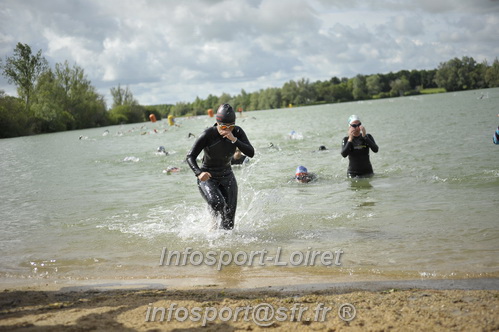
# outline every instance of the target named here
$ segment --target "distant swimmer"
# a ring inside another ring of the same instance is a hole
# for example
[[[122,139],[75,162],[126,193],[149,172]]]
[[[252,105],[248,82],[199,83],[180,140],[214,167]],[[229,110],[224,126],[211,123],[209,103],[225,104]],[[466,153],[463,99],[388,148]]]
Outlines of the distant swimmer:
[[[281,150],[280,147],[275,145],[271,142],[269,142],[268,147],[269,150],[276,150],[280,151]]]
[[[326,146],[322,145],[319,147],[319,151],[322,151],[327,150]]]
[[[123,161],[124,162],[138,162],[141,160],[137,157],[131,156],[127,156],[129,157],[125,157]]]
[[[166,173],[167,175],[171,175],[169,174],[180,172],[181,169],[177,167],[171,166],[166,169],[162,171],[164,172],[162,173]]]
[[[302,134],[297,132],[294,130],[292,130],[288,135],[289,139],[295,139],[299,140],[303,139],[303,135]]]
[[[165,148],[164,146],[161,146],[157,148],[157,153],[159,154],[163,154],[168,155],[168,153]]]
[[[495,132],[493,138],[494,145],[495,144],[499,144],[499,127],[498,127]]]
[[[295,180],[300,183],[307,183],[312,181],[316,179],[316,175],[313,173],[309,173],[306,167],[302,166],[298,166],[295,172]]]
[[[198,187],[202,196],[208,204],[213,217],[221,216],[221,227],[227,230],[233,229],[237,204],[238,187],[237,182],[231,167],[230,162],[237,148],[248,157],[254,157],[254,149],[242,128],[236,125],[236,115],[231,105],[227,104],[222,104],[218,109],[216,115],[216,124],[206,129],[197,139],[188,154],[186,160],[192,170],[197,178]],[[196,160],[201,151],[204,151],[202,165],[200,168]]]
[[[348,136],[343,138],[341,154],[344,158],[348,156],[349,158],[348,177],[369,177],[374,174],[369,155],[369,149],[376,153],[377,153],[379,149],[372,136],[372,135],[366,133],[366,129],[362,124],[359,117],[355,115],[351,115],[348,120],[349,125]]]
[[[231,165],[240,165],[244,163],[249,161],[249,158],[243,154],[241,152],[237,147],[236,150],[234,153],[234,154],[231,159]]]

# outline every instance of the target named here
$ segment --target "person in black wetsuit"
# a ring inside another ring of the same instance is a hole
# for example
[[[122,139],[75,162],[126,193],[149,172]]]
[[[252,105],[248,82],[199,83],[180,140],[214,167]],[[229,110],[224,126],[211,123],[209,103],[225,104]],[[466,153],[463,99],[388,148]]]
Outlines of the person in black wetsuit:
[[[351,115],[348,121],[349,125],[348,136],[343,138],[341,154],[344,158],[348,156],[349,158],[348,177],[369,177],[373,175],[373,170],[369,156],[369,149],[376,153],[377,153],[379,149],[372,136],[372,135],[366,133],[366,129],[362,124],[359,117],[355,115]]]
[[[195,174],[197,178],[198,187],[202,196],[207,202],[214,217],[221,216],[221,226],[225,229],[233,229],[237,203],[238,186],[230,165],[231,160],[237,148],[248,157],[254,157],[254,149],[242,128],[235,125],[236,116],[232,107],[228,104],[223,104],[217,109],[216,118],[217,123],[213,126],[207,129],[200,135],[187,155],[186,161]],[[199,167],[196,160],[201,151],[204,151],[202,166]]]

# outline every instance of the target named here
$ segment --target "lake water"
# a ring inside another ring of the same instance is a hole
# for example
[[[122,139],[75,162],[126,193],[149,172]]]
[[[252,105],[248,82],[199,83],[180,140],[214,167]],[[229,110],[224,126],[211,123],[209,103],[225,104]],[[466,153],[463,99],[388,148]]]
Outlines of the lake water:
[[[249,284],[258,279],[276,283],[384,279],[497,277],[499,269],[498,195],[499,191],[499,146],[493,145],[492,136],[499,122],[499,89],[484,90],[243,113],[237,121],[247,134],[256,150],[255,158],[241,167],[234,167],[239,186],[239,201],[234,231],[210,230],[210,218],[196,185],[196,178],[183,159],[195,140],[188,133],[198,135],[215,121],[207,116],[177,119],[179,126],[169,127],[166,121],[110,127],[0,140],[0,212],[0,277],[5,281],[45,282],[156,279],[193,285],[207,283],[236,286]],[[164,246],[168,251],[198,251],[196,259],[211,252],[249,253],[266,251],[271,259],[281,252],[280,261],[298,260],[313,251],[332,252],[338,264],[322,265],[319,258],[312,267],[304,264],[281,266],[270,260],[249,265],[231,263],[220,269],[207,264],[179,266],[159,265]],[[376,176],[367,180],[351,180],[346,177],[348,161],[340,156],[341,142],[347,131],[347,118],[356,113],[379,145],[379,153],[370,155]],[[305,184],[294,183],[293,176],[297,165],[303,165],[319,176],[316,182]],[[180,172],[169,174],[162,172],[169,166],[180,167]],[[155,153],[158,146],[165,146],[168,155]],[[317,151],[322,144],[327,150]]]

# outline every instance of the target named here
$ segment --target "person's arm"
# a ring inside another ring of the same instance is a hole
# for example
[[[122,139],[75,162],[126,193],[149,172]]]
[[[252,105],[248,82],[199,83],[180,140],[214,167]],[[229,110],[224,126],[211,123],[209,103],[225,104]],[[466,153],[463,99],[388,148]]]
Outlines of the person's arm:
[[[353,143],[347,139],[349,138],[347,137],[346,137],[343,139],[342,146],[341,154],[344,158],[348,156],[353,147]]]
[[[367,146],[369,146],[374,153],[377,153],[379,149],[379,148],[375,142],[373,137],[370,134],[366,134],[365,139]]]
[[[234,135],[237,139],[235,143],[234,143],[239,150],[245,155],[251,158],[254,156],[254,149],[246,135],[243,129],[239,127],[238,126],[235,130],[235,135]]]
[[[195,142],[191,149],[188,153],[186,159],[186,161],[196,176],[197,178],[202,172],[202,171],[199,167],[196,160],[198,156],[204,148],[206,144],[206,132],[203,132]]]

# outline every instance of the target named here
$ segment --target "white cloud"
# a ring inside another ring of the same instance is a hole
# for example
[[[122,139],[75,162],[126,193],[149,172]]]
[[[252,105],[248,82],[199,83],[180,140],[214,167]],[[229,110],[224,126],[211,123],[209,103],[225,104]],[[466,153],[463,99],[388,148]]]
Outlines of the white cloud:
[[[199,0],[182,1],[136,0],[79,1],[59,0],[2,0],[0,7],[0,57],[11,56],[17,42],[29,44],[33,51],[41,50],[52,66],[67,60],[70,64],[76,63],[82,68],[99,92],[107,96],[110,105],[109,88],[119,84],[128,85],[141,104],[174,103],[223,93],[238,94],[243,88],[247,93],[272,86],[279,87],[291,79],[307,78],[311,81],[328,79],[333,76],[352,77],[358,74],[382,73],[404,69],[435,69],[439,63],[455,57],[470,56],[479,62],[486,58],[491,62],[499,53],[499,2],[483,0],[415,0],[410,2],[399,0],[384,0],[369,2],[354,0],[331,1],[323,0],[227,0],[223,1]],[[12,95],[16,90],[1,77],[0,88]]]

